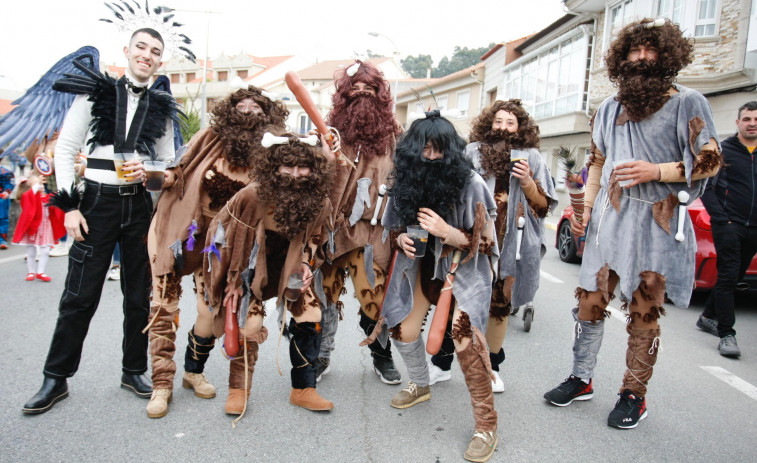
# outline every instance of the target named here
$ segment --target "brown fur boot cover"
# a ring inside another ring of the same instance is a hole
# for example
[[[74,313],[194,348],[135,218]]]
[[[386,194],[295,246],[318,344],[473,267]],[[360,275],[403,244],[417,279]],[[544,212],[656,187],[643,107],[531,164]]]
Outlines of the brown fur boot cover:
[[[628,340],[628,346],[626,356],[626,361],[627,369],[624,375],[621,392],[626,389],[631,391],[639,397],[645,397],[647,390],[647,385],[652,375],[654,366],[657,360],[657,356],[659,348],[659,338],[661,331],[659,327],[655,329],[635,329],[628,325],[627,330],[629,335]]]
[[[151,324],[149,330],[149,347],[152,364],[152,375],[153,389],[165,389],[172,390],[176,369],[176,365],[173,359],[175,351],[175,344],[178,314],[178,300],[172,302],[164,303],[160,306],[151,306]]]
[[[473,407],[475,422],[475,431],[497,431],[497,414],[494,408],[494,398],[492,390],[492,375],[488,349],[483,334],[473,326],[473,333],[471,341],[465,349],[456,352],[458,360],[471,396],[471,403]]]
[[[230,361],[229,381],[229,395],[226,403],[225,410],[227,414],[241,415],[244,411],[251,390],[253,373],[258,356],[259,345],[256,341],[247,340],[247,368],[245,368],[245,356],[243,355],[236,357]]]

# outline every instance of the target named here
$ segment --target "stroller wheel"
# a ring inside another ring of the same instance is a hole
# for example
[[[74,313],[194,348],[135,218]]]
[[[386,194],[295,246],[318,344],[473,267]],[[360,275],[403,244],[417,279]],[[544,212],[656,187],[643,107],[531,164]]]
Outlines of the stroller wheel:
[[[524,324],[524,331],[526,332],[530,332],[531,326],[533,319],[534,313],[534,309],[533,307],[529,305],[524,310],[523,318]]]

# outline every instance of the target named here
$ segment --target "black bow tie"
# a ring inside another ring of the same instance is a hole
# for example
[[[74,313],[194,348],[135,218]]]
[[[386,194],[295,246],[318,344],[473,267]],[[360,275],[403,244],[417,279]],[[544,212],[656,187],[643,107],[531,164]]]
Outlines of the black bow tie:
[[[128,87],[133,93],[138,94],[139,94],[144,91],[146,87],[139,86],[135,85],[127,79],[125,79],[125,81]]]

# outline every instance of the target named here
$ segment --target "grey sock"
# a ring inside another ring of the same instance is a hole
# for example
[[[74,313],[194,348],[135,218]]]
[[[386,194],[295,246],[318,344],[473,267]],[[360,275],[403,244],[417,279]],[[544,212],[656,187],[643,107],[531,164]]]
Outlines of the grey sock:
[[[396,348],[401,354],[407,370],[409,378],[419,386],[424,387],[429,385],[430,379],[428,367],[426,360],[425,349],[423,340],[420,335],[414,342],[406,343],[393,339],[392,340]]]

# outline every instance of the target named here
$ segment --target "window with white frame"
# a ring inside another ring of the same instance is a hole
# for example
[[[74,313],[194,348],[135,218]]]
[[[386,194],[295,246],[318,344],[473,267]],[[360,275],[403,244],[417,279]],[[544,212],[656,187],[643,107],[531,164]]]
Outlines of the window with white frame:
[[[656,17],[662,17],[669,18],[673,23],[681,24],[683,20],[684,0],[658,0],[656,12]]]
[[[469,115],[470,103],[470,90],[465,90],[457,92],[457,108],[460,112],[460,117],[466,117]]]
[[[696,19],[694,33],[694,37],[700,37],[715,36],[717,29],[717,22],[716,24],[718,9],[718,0],[699,0],[698,2],[699,6]]]
[[[437,109],[441,111],[448,109],[448,97],[449,96],[446,95],[442,96],[438,96],[436,99]]]
[[[583,106],[583,97],[586,81],[586,64],[588,49],[586,37],[582,35],[574,35],[539,52],[532,58],[528,58],[520,65],[506,69],[504,81],[504,97],[509,98],[519,98],[531,115],[535,118],[543,118],[581,110]]]

